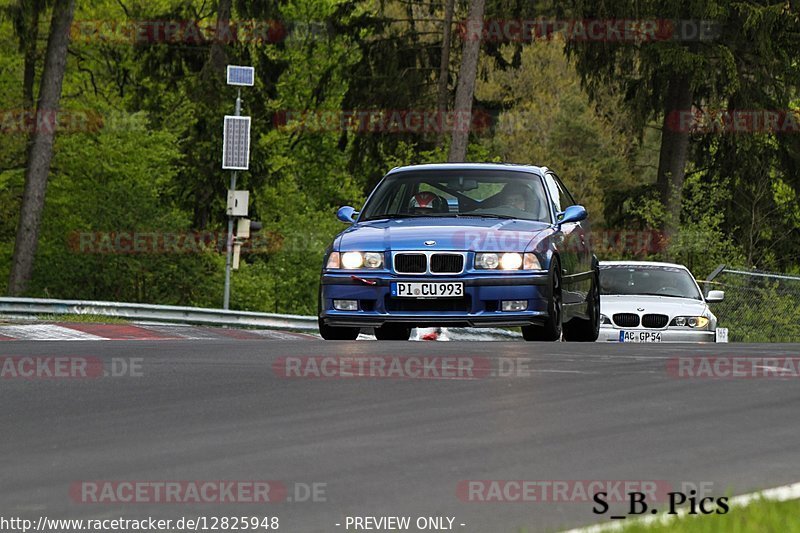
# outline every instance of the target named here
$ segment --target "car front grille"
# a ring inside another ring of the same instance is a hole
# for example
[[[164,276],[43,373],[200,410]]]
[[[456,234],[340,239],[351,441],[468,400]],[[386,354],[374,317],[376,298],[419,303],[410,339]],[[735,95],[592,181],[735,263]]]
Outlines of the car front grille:
[[[640,319],[638,315],[633,313],[618,313],[613,315],[613,320],[616,325],[622,327],[638,327]]]
[[[648,328],[662,328],[666,326],[669,319],[667,315],[659,314],[646,314],[642,316],[642,326]]]
[[[459,273],[463,270],[464,258],[462,254],[432,254],[431,259],[430,268],[432,273]]]
[[[385,308],[390,312],[431,312],[446,311],[467,312],[470,310],[471,298],[467,296],[459,298],[446,298],[426,299],[404,298],[394,298],[387,296],[385,302]]]
[[[401,274],[422,274],[427,273],[440,275],[443,274],[459,274],[464,271],[465,261],[465,254],[462,252],[453,252],[435,253],[428,251],[414,251],[408,252],[398,253],[394,255],[394,271]]]
[[[425,254],[414,253],[416,254],[397,254],[394,259],[395,271],[401,273],[425,273],[427,268],[427,259]]]

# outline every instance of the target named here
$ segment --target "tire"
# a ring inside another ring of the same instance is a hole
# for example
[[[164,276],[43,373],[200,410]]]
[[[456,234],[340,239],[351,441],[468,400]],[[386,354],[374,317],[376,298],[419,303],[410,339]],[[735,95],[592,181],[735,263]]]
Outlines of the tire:
[[[320,334],[324,340],[355,340],[358,336],[361,328],[351,327],[334,327],[324,324],[321,318],[318,320],[319,330]]]
[[[563,328],[564,340],[572,342],[595,342],[599,336],[600,322],[599,272],[596,268],[594,275],[587,304],[587,312],[589,319],[581,319],[575,318],[564,324]]]
[[[527,341],[544,341],[551,342],[560,340],[562,332],[563,303],[562,298],[561,285],[560,264],[554,259],[550,275],[550,297],[548,303],[548,318],[544,325],[537,325],[523,326],[522,329],[523,338]]]
[[[386,325],[374,328],[376,339],[382,341],[408,341],[411,333],[411,328],[397,325]]]

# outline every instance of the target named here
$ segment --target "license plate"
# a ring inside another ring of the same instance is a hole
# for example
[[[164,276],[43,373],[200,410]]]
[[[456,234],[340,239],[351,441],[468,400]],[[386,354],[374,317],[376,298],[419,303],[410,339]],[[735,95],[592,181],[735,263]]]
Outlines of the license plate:
[[[396,297],[423,298],[455,298],[463,296],[463,283],[459,282],[397,282],[391,284],[391,296]]]
[[[620,335],[619,342],[636,342],[640,343],[655,342],[661,342],[661,332],[639,331],[620,331]]]

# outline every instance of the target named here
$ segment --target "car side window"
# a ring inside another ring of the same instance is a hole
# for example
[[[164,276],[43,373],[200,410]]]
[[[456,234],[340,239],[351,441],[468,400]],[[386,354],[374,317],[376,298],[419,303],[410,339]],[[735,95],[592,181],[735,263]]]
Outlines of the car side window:
[[[407,191],[408,186],[404,184],[400,184],[397,188],[393,197],[389,199],[387,209],[384,210],[384,212],[402,212],[402,206],[406,204],[405,199],[408,196]]]
[[[371,211],[374,213],[385,213],[390,212],[397,213],[404,212],[403,207],[407,205],[410,194],[408,185],[402,182],[394,184],[389,188],[380,196],[371,200],[376,207]]]
[[[557,175],[553,174],[554,179],[556,184],[559,189],[562,203],[562,210],[573,205],[576,205],[577,203],[571,194]]]
[[[556,213],[563,212],[566,208],[576,204],[576,203],[566,188],[557,176],[553,172],[548,172],[545,177],[545,182],[549,192],[553,206],[553,208]]]

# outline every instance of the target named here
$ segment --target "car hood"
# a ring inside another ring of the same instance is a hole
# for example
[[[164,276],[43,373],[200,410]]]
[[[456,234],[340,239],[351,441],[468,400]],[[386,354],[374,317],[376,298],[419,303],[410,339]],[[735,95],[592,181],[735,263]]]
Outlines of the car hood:
[[[372,221],[356,224],[339,235],[334,246],[340,251],[429,250],[476,250],[493,251],[502,249],[508,251],[523,251],[536,234],[552,226],[543,222],[486,218],[450,218],[442,218],[431,217]],[[435,241],[434,245],[425,245],[425,241]]]
[[[686,298],[681,298],[654,296],[620,295],[601,295],[601,313],[608,316],[618,313],[651,314],[649,313],[664,314],[670,316],[696,316],[703,315],[707,310],[707,304],[703,301]]]

